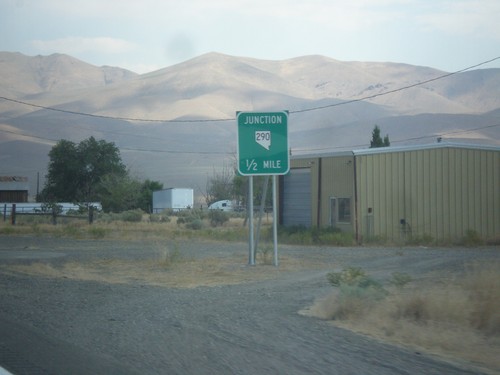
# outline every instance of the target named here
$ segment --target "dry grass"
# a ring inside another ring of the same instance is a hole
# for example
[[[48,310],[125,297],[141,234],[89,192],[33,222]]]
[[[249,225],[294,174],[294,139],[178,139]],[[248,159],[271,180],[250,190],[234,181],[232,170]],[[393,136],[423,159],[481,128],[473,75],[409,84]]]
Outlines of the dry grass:
[[[280,256],[280,268],[269,265],[267,261],[257,259],[257,267],[248,266],[247,256],[243,254],[223,257],[209,257],[201,259],[191,259],[182,256],[182,249],[168,249],[164,247],[159,248],[156,256],[149,259],[133,260],[115,259],[95,260],[84,262],[76,262],[70,261],[57,266],[42,262],[4,266],[0,266],[0,272],[13,272],[36,276],[85,280],[90,280],[109,283],[128,283],[133,282],[164,287],[189,288],[204,286],[227,285],[274,278],[284,273],[308,269],[320,269],[325,266],[322,262],[298,260],[292,257]]]
[[[37,276],[90,280],[108,283],[127,283],[134,282],[165,287],[188,288],[207,286],[236,284],[251,281],[269,279],[277,276],[281,273],[296,269],[301,266],[296,262],[283,259],[279,269],[272,266],[266,267],[251,267],[245,265],[247,261],[244,256],[236,257],[221,259],[217,258],[191,259],[179,259],[172,261],[165,261],[164,257],[148,260],[122,260],[114,259],[94,261],[84,263],[68,262],[58,267],[42,262],[37,262],[27,265],[12,265],[2,270],[6,272],[14,272]]]
[[[467,268],[466,273],[442,280],[438,283],[422,283],[401,289],[390,289],[390,295],[374,304],[373,299],[351,298],[344,298],[338,289],[328,297],[316,302],[306,313],[323,319],[333,319],[336,325],[398,344],[415,347],[451,359],[475,365],[490,373],[500,373],[500,295],[500,263],[488,264],[472,264]]]
[[[171,239],[182,238],[195,238],[225,240],[231,241],[238,240],[246,240],[248,228],[243,226],[243,218],[232,218],[221,227],[211,227],[208,220],[204,220],[202,230],[192,230],[183,225],[178,225],[175,218],[168,222],[148,222],[146,214],[143,222],[126,222],[122,221],[102,222],[96,222],[90,226],[85,220],[72,219],[60,220],[60,224],[53,225],[45,221],[33,221],[28,217],[18,217],[17,225],[12,226],[9,221],[0,221],[0,234],[11,235],[18,235],[33,234],[41,236],[49,236],[85,239],[121,239],[125,240],[158,239],[167,238]]]

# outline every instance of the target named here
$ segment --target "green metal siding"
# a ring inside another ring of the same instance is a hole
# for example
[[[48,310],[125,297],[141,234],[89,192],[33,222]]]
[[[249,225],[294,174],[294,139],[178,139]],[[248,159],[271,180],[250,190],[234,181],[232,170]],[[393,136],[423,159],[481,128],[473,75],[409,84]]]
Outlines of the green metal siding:
[[[462,238],[469,229],[475,230],[484,238],[494,237],[500,234],[500,151],[444,147],[439,148],[397,152],[378,153],[356,156],[358,192],[358,217],[360,221],[359,227],[362,238],[378,236],[390,239],[397,239],[409,235],[418,236],[429,235],[434,239],[447,241]],[[405,221],[408,225],[401,225],[401,220]]]
[[[442,144],[416,147],[362,150],[357,152],[318,156],[291,160],[291,168],[309,168],[311,179],[311,225],[325,227],[330,225],[331,198],[351,198],[351,223],[337,223],[342,230],[356,232],[359,241],[374,236],[396,241],[411,236],[430,236],[435,240],[452,242],[463,238],[469,230],[476,230],[483,239],[500,237],[500,150],[496,148]],[[403,219],[406,225],[401,224]]]

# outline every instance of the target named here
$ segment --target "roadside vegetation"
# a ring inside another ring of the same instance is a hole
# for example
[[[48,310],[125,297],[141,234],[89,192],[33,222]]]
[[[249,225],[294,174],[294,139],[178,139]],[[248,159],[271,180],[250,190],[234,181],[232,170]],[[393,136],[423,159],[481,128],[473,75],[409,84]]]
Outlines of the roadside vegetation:
[[[36,200],[52,208],[52,216],[24,216],[20,214],[15,217],[16,226],[9,226],[6,219],[0,226],[0,234],[27,234],[65,236],[80,238],[113,238],[180,237],[234,241],[247,241],[246,221],[243,213],[190,208],[179,212],[168,211],[152,214],[152,192],[163,189],[163,184],[157,181],[141,181],[131,176],[115,144],[91,137],[78,143],[61,139],[49,152],[48,172],[44,186]],[[206,207],[217,201],[230,199],[238,203],[238,207],[245,207],[247,198],[247,179],[238,174],[234,165],[225,164],[220,171],[214,168],[213,174],[207,178],[204,196]],[[278,229],[279,242],[285,244],[331,246],[352,246],[356,244],[353,234],[332,228],[308,228],[297,226]],[[436,241],[429,235],[411,236],[397,243],[388,243],[387,239],[375,237],[362,239],[364,245],[395,246],[403,245],[422,246],[441,246],[454,245],[475,246],[500,244],[500,239],[482,239],[476,231],[469,230],[460,242],[450,243]],[[262,208],[271,207],[269,176],[255,176],[253,202],[259,202]],[[389,136],[382,138],[380,129],[376,124],[372,133],[371,147],[386,147],[390,145]],[[82,212],[70,212],[66,215],[57,215],[57,202],[73,202],[80,205]],[[263,228],[258,237],[264,242],[272,240],[269,213],[263,219]],[[85,212],[89,202],[101,202],[102,212]],[[94,222],[90,227],[86,222]]]
[[[359,267],[348,267],[339,272],[331,272],[327,274],[327,280],[333,287],[332,293],[325,298],[317,301],[306,313],[330,321],[339,326],[401,345],[415,347],[445,356],[459,361],[463,360],[479,366],[484,366],[496,374],[500,369],[500,360],[498,356],[500,349],[500,262],[486,264],[474,263],[467,265],[464,272],[438,275],[422,280],[415,280],[407,274],[395,272],[387,281],[376,280]]]
[[[332,287],[332,294],[318,301],[306,313],[333,322],[341,327],[389,341],[457,359],[500,371],[500,362],[497,358],[500,344],[500,262],[487,264],[469,264],[464,272],[434,275],[416,281],[407,273],[395,272],[388,278],[377,280],[360,267],[349,267],[327,273],[326,280]],[[93,224],[89,224],[84,213],[82,219],[59,217],[56,225],[52,225],[50,217],[18,215],[16,226],[7,221],[0,221],[0,235],[30,235],[88,239],[146,241],[153,244],[157,250],[155,258],[141,261],[107,260],[105,264],[101,262],[85,264],[66,264],[60,269],[45,263],[17,266],[17,271],[56,277],[95,279],[105,282],[127,282],[130,278],[157,285],[179,287],[193,287],[201,285],[218,285],[271,277],[278,273],[312,267],[323,269],[329,265],[316,263],[312,260],[286,258],[279,268],[259,267],[250,275],[241,267],[234,268],[234,264],[245,264],[247,254],[238,254],[226,259],[206,258],[201,261],[185,257],[178,244],[186,240],[244,242],[248,241],[248,230],[243,213],[191,209],[179,212],[167,211],[152,215],[139,210],[130,210],[119,213],[98,213]],[[321,230],[293,227],[278,229],[280,244],[311,246],[355,246],[352,234],[326,228]],[[272,266],[273,258],[271,218],[264,216],[256,258],[258,265]],[[461,246],[475,247],[491,243],[480,238],[476,232],[468,231],[460,243]],[[400,246],[385,243],[380,238],[377,246]],[[412,239],[411,246],[418,245],[417,239]],[[423,236],[426,246],[430,239]]]
[[[11,225],[9,218],[0,221],[0,235],[32,234],[39,235],[51,235],[61,237],[104,239],[123,238],[192,238],[228,241],[248,241],[248,227],[244,212],[229,212],[214,210],[190,209],[176,212],[169,210],[154,214],[148,214],[139,208],[116,213],[95,212],[92,226],[88,224],[88,214],[84,212],[71,212],[57,217],[57,225],[53,224],[52,216],[34,215],[16,215],[16,225]],[[285,244],[311,246],[356,246],[354,234],[333,228],[307,228],[300,225],[290,227],[278,227],[278,238],[280,243]],[[500,237],[483,239],[475,230],[467,230],[462,239],[451,241],[436,241],[430,235],[414,236],[398,242],[393,242],[383,238],[376,237],[364,239],[363,246],[387,246],[391,247],[404,246],[460,246],[471,247],[500,245]],[[266,213],[262,219],[261,241],[272,242],[272,215]]]

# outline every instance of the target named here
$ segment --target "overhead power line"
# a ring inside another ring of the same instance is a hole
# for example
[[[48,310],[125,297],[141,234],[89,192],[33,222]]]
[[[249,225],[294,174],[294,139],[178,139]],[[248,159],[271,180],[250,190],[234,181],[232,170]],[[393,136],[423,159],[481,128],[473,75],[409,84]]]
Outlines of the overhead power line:
[[[371,95],[359,98],[332,104],[294,111],[290,111],[290,113],[297,113],[313,111],[327,108],[340,106],[368,100],[387,95],[402,91],[419,86],[455,75],[481,66],[495,61],[500,59],[500,56],[494,58],[466,68],[453,72],[442,75],[423,81],[413,84]]]
[[[98,115],[39,105],[15,99],[0,96],[0,99],[36,108],[75,115],[106,119],[141,122],[178,123],[194,123],[224,121],[234,121],[235,118],[180,120],[172,120],[150,119]],[[295,113],[307,112],[359,102],[405,90],[432,82],[476,68],[500,59],[500,56],[495,58],[485,61],[451,73],[447,73],[427,80],[392,90],[347,101],[338,102],[333,104],[309,108],[288,112],[292,114]],[[223,155],[231,154],[231,152],[212,151],[195,151],[155,149],[146,149],[119,147],[120,150],[126,151],[177,154]],[[294,152],[306,152],[363,147],[367,144],[360,144],[358,145],[343,146],[309,149],[295,149]],[[54,142],[59,140],[38,136],[19,133],[0,128],[0,132],[10,133],[20,136]],[[438,136],[444,136],[458,133],[462,133],[500,126],[499,124],[492,125],[440,134]],[[433,135],[423,136],[392,141],[394,143],[404,142],[434,137],[437,135]],[[113,132],[117,134],[124,134],[119,132]]]
[[[202,119],[152,119],[138,118],[114,116],[100,115],[76,111],[67,110],[59,108],[40,105],[2,96],[0,96],[0,99],[11,102],[40,109],[52,111],[74,115],[105,119],[138,122],[174,123],[193,123],[234,121],[236,118]],[[450,73],[444,74],[430,79],[395,89],[355,99],[319,106],[297,110],[290,110],[289,114],[308,112],[360,102],[391,94],[416,87],[452,76],[482,66],[500,59],[500,56],[488,60]]]
[[[390,143],[397,143],[420,140],[428,138],[440,137],[447,136],[455,134],[466,133],[474,131],[481,130],[489,128],[500,127],[500,123],[496,124],[484,126],[463,130],[452,131],[443,133],[414,137],[397,140],[391,140]],[[321,151],[325,151],[339,149],[352,149],[362,147],[366,147],[368,143],[359,144],[346,146],[334,146],[318,148],[310,149],[312,148],[304,149],[294,149],[293,151],[300,153],[307,152],[315,151],[316,152]]]

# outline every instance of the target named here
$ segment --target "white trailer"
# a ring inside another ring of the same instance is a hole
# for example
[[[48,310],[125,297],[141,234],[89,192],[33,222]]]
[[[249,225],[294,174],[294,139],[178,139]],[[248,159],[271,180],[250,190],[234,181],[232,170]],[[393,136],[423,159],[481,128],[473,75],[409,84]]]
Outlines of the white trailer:
[[[189,188],[170,188],[166,189],[160,190],[153,192],[153,213],[158,213],[166,209],[170,209],[176,211],[187,209],[193,207],[194,199],[194,194],[193,189]]]
[[[233,205],[231,200],[221,200],[215,202],[210,205],[209,205],[208,209],[211,210],[231,211],[233,211]]]

